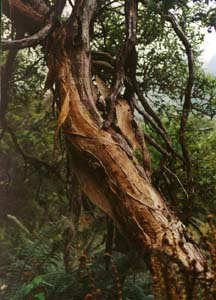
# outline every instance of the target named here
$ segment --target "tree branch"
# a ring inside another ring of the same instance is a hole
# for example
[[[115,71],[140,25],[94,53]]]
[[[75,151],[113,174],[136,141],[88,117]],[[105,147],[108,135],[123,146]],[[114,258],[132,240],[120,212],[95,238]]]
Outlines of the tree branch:
[[[25,4],[19,0],[7,0],[3,1],[3,12],[15,25],[15,27],[24,32],[29,32],[27,33],[33,34],[39,30],[43,25],[45,19],[44,15],[43,15],[35,10],[30,6]],[[47,12],[45,9],[45,13]]]
[[[164,165],[164,169],[168,172],[174,177],[175,177],[177,181],[181,187],[186,197],[187,200],[188,198],[188,194],[179,178],[177,175],[165,166]]]
[[[160,119],[153,109],[151,107],[149,104],[147,99],[141,91],[138,86],[137,82],[135,78],[132,78],[132,82],[134,89],[134,90],[138,97],[143,107],[146,111],[154,120],[161,129],[166,134],[168,141],[169,139],[167,132]]]
[[[158,125],[155,121],[155,120],[152,119],[148,113],[140,108],[134,97],[133,99],[133,103],[136,109],[143,117],[146,122],[149,123],[162,138],[166,144],[167,146],[167,147],[172,154],[177,157],[181,160],[183,160],[182,159],[176,151],[174,150],[170,141],[165,133]]]
[[[39,166],[41,167],[45,167],[45,169],[47,169],[49,173],[57,175],[55,176],[62,181],[64,181],[59,173],[57,172],[56,167],[49,164],[45,161],[35,157],[25,152],[20,145],[17,139],[17,137],[12,128],[6,125],[3,129],[9,133],[14,144],[16,148],[18,153],[22,156],[25,161],[31,164],[36,168]]]
[[[186,208],[187,214],[187,221],[191,217],[193,201],[194,188],[194,184],[192,172],[192,166],[188,149],[186,144],[185,135],[186,125],[188,118],[190,112],[192,107],[191,100],[195,76],[194,61],[192,48],[185,34],[179,25],[174,15],[170,13],[165,16],[166,20],[170,22],[175,32],[181,41],[184,46],[187,55],[188,63],[188,72],[189,72],[187,84],[185,91],[183,109],[180,126],[179,139],[181,145],[183,156],[185,162],[187,175],[188,185],[188,204]]]
[[[126,24],[126,38],[124,44],[119,53],[116,60],[115,73],[114,83],[109,94],[106,98],[106,101],[108,105],[108,113],[107,118],[104,124],[105,129],[109,128],[113,120],[116,99],[122,88],[124,82],[125,74],[125,63],[129,54],[135,46],[136,40],[136,36],[137,14],[137,6],[138,4],[136,0],[127,0],[125,2]]]
[[[151,137],[145,133],[144,132],[144,136],[148,144],[152,145],[155,149],[156,149],[162,154],[167,157],[171,156],[170,155],[170,153],[160,145]]]
[[[10,49],[22,49],[28,47],[35,46],[41,42],[42,40],[46,38],[51,31],[53,27],[53,23],[49,23],[39,31],[36,33],[26,38],[20,39],[21,40],[5,41],[3,40],[1,45],[1,49],[4,51]]]
[[[28,47],[35,46],[38,44],[47,37],[54,27],[59,20],[60,17],[65,5],[66,1],[67,0],[56,0],[51,11],[51,12],[48,23],[41,29],[37,32],[30,36],[29,37],[18,40],[8,41],[2,41],[1,48],[4,52],[4,50],[13,49],[22,49]]]

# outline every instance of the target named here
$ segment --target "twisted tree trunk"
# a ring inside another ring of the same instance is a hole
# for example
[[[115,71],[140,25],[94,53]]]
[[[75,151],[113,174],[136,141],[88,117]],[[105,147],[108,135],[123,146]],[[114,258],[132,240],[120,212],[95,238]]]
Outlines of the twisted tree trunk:
[[[91,53],[89,43],[89,30],[91,21],[96,10],[97,0],[81,0],[75,2],[75,6],[69,21],[66,25],[58,25],[49,36],[46,50],[48,55],[47,60],[49,71],[47,84],[50,88],[54,83],[59,99],[59,116],[55,139],[59,130],[62,126],[71,156],[74,170],[84,193],[88,196],[90,200],[112,218],[123,235],[140,251],[154,253],[165,260],[169,257],[178,262],[183,268],[192,269],[199,273],[205,272],[205,260],[195,243],[188,236],[187,229],[168,207],[162,195],[155,189],[150,180],[149,173],[149,168],[144,158],[144,169],[134,155],[136,149],[144,152],[144,156],[148,157],[147,149],[141,145],[133,126],[132,107],[125,99],[118,98],[110,104],[112,108],[108,113],[109,124],[112,118],[113,106],[116,110],[116,126],[103,126],[105,121],[97,108],[94,97],[91,69]],[[116,83],[119,96],[124,74],[116,78],[121,81]],[[136,12],[132,10],[128,13],[134,21]],[[128,5],[133,5],[135,1],[128,1]],[[116,90],[111,90],[111,95],[115,94]]]

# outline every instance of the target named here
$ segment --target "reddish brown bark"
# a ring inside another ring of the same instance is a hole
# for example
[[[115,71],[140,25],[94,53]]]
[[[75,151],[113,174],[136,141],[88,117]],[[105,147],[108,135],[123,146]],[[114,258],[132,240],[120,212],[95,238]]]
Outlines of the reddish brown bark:
[[[58,57],[52,71],[55,75],[55,81],[60,91],[62,107],[66,107],[65,101],[68,101],[68,115],[64,125],[64,130],[66,138],[70,145],[70,149],[73,161],[73,166],[83,191],[93,202],[112,218],[119,229],[124,235],[137,249],[158,254],[162,257],[169,256],[178,261],[188,269],[194,260],[197,272],[202,272],[204,268],[204,258],[195,244],[188,240],[185,227],[168,208],[163,198],[148,181],[144,172],[133,154],[132,148],[122,136],[111,128],[107,131],[101,129],[102,120],[95,106],[91,89],[90,57],[89,49],[85,47],[73,47],[68,54],[63,47],[54,55]],[[67,34],[65,28],[61,28],[52,44],[55,49],[55,41],[59,45],[65,45]],[[52,49],[50,55],[52,56]]]
[[[89,43],[89,26],[96,8],[97,0],[82,0],[76,2],[72,15],[67,25],[62,25],[50,35],[48,54],[48,65],[49,69],[48,80],[49,85],[55,84],[60,99],[59,116],[56,133],[56,138],[61,127],[63,127],[74,170],[84,193],[99,207],[114,220],[115,224],[126,238],[140,251],[158,255],[161,259],[165,260],[169,257],[176,261],[183,267],[187,269],[193,268],[197,273],[204,272],[205,260],[195,243],[188,236],[187,229],[168,207],[164,199],[150,182],[149,177],[148,155],[146,146],[141,148],[139,142],[132,126],[131,107],[126,100],[115,100],[118,130],[113,126],[104,131],[103,126],[104,120],[96,106],[92,87],[91,58]],[[134,154],[134,150],[140,148],[144,152],[143,158],[144,168],[140,165]],[[127,122],[125,126],[125,110],[127,106]]]

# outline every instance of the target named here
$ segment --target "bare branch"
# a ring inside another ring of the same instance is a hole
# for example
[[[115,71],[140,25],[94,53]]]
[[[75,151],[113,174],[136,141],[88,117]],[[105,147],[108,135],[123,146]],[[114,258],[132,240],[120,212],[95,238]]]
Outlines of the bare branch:
[[[17,139],[17,137],[12,128],[7,125],[3,129],[9,133],[14,144],[16,148],[18,153],[22,156],[25,161],[31,164],[36,168],[39,166],[40,167],[45,167],[45,169],[52,174],[55,174],[56,177],[62,181],[63,181],[62,177],[61,176],[57,171],[55,166],[49,164],[45,161],[31,155],[25,152],[22,148]]]
[[[193,85],[194,85],[195,74],[194,63],[193,53],[191,45],[182,29],[177,22],[176,18],[173,14],[169,13],[169,14],[165,16],[166,20],[170,22],[175,32],[181,41],[184,46],[187,55],[188,63],[188,73],[189,71],[187,85],[185,91],[183,109],[180,126],[179,139],[181,145],[183,156],[185,162],[188,182],[188,194],[187,215],[187,219],[191,218],[193,200],[194,188],[194,183],[192,173],[192,166],[188,149],[186,143],[185,136],[185,132],[187,120],[192,107],[191,101]]]
[[[160,145],[151,137],[145,133],[144,132],[144,136],[148,144],[152,145],[155,149],[156,149],[162,154],[167,157],[171,156],[170,155],[170,153]]]
[[[3,39],[2,43],[1,48],[3,51],[10,49],[22,49],[28,47],[35,46],[41,42],[42,40],[46,38],[51,31],[52,29],[53,24],[52,23],[48,23],[46,26],[36,33],[26,38],[20,39],[21,40],[5,41]]]
[[[51,10],[51,12],[48,23],[41,29],[37,32],[30,36],[29,37],[18,40],[8,41],[2,41],[1,48],[2,50],[15,49],[22,49],[28,47],[35,46],[45,39],[49,34],[52,30],[56,23],[59,19],[64,8],[66,1],[67,0],[56,0],[55,4]]]
[[[155,120],[151,118],[151,117],[147,112],[140,108],[134,97],[133,99],[133,103],[137,111],[143,116],[144,120],[152,126],[155,130],[163,139],[167,146],[167,147],[172,154],[177,157],[181,160],[183,159],[179,156],[179,155],[173,148],[171,143],[165,132],[161,129],[155,121]]]
[[[178,154],[173,150],[172,145],[167,132],[160,119],[158,116],[151,107],[148,102],[148,101],[144,95],[139,88],[138,85],[136,78],[137,55],[135,47],[133,49],[128,56],[128,59],[126,63],[127,71],[127,77],[125,82],[126,88],[125,93],[125,97],[129,99],[128,100],[132,99],[135,107],[138,111],[144,118],[156,131],[156,132],[160,134],[166,143],[169,150],[173,153],[178,157]],[[157,149],[167,157],[168,156],[169,156],[168,152],[165,150],[160,149],[160,145],[159,145],[154,141],[150,141],[150,139],[149,138],[149,142],[154,145]],[[141,109],[139,107],[134,96],[134,92],[136,93],[144,109],[144,111]]]
[[[188,194],[184,187],[182,183],[176,174],[169,169],[165,166],[164,165],[164,169],[168,172],[174,177],[175,177],[177,181],[181,187],[186,197],[187,200],[188,198]]]
[[[160,119],[153,109],[151,107],[148,102],[147,98],[144,95],[139,88],[135,78],[133,78],[132,81],[133,86],[136,93],[143,107],[146,111],[154,120],[157,124],[167,136],[168,140],[169,138],[167,132]]]
[[[91,53],[91,54],[93,58],[93,59],[97,60],[101,60],[109,62],[113,67],[115,63],[115,60],[112,55],[106,52],[102,51],[96,51],[92,50]]]
[[[108,104],[109,108],[107,119],[104,124],[105,129],[109,128],[113,120],[116,99],[122,88],[124,82],[125,76],[125,63],[127,58],[129,54],[135,46],[136,40],[136,36],[137,14],[137,1],[129,0],[125,1],[126,23],[126,38],[124,44],[119,53],[116,60],[115,73],[114,83],[112,87],[109,95],[107,96],[106,101]]]
[[[114,68],[111,64],[105,61],[97,60],[92,60],[93,66],[97,68],[97,67],[100,68],[109,70],[111,73],[113,72]]]

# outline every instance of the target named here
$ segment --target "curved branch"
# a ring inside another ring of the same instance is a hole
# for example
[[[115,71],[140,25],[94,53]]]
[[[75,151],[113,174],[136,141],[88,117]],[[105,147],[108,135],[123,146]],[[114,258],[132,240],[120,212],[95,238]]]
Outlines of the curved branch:
[[[91,54],[93,58],[93,59],[97,60],[101,60],[109,62],[112,65],[112,67],[115,62],[115,60],[112,55],[107,52],[101,51],[97,51],[93,50],[92,49]]]
[[[165,166],[164,165],[164,169],[174,177],[175,177],[177,181],[179,184],[179,185],[182,189],[186,197],[187,200],[188,198],[188,194],[183,185],[181,181],[177,175],[168,168]]]
[[[188,185],[188,202],[186,212],[187,210],[187,220],[191,217],[192,210],[192,206],[194,190],[194,184],[192,172],[192,166],[190,157],[185,138],[186,125],[188,118],[190,112],[192,107],[191,101],[192,93],[195,77],[194,60],[192,48],[190,43],[187,38],[185,34],[177,22],[176,18],[173,14],[169,13],[169,14],[165,16],[166,20],[170,22],[175,32],[182,43],[184,45],[187,56],[188,62],[188,72],[189,72],[187,84],[185,91],[183,109],[180,126],[179,139],[181,145],[183,157],[185,162],[187,175]]]
[[[51,12],[48,23],[41,29],[37,32],[30,36],[19,40],[6,41],[2,41],[1,45],[1,49],[3,50],[14,49],[22,49],[28,47],[35,46],[38,44],[47,37],[52,30],[56,23],[58,22],[62,12],[66,3],[66,0],[56,0],[51,11]]]
[[[139,88],[135,78],[131,80],[134,88],[134,90],[138,97],[143,107],[150,116],[154,119],[157,124],[167,136],[167,132],[160,119],[153,109],[151,107],[148,102],[148,101]],[[169,139],[168,136],[167,138]]]
[[[51,31],[53,26],[53,24],[52,23],[48,23],[46,26],[36,33],[26,38],[20,39],[21,40],[5,41],[3,40],[1,44],[1,49],[4,51],[10,49],[22,49],[28,47],[35,46],[41,42],[42,40],[46,38]]]
[[[95,68],[99,68],[106,69],[112,73],[114,69],[114,67],[109,63],[105,61],[99,60],[92,60],[92,63]]]
[[[148,102],[148,101],[139,88],[136,78],[137,55],[135,46],[128,56],[128,59],[126,63],[127,67],[127,77],[125,81],[126,86],[125,93],[125,97],[133,100],[134,105],[137,110],[144,118],[161,136],[167,145],[167,147],[170,151],[172,153],[177,157],[179,157],[172,147],[172,145],[167,132],[160,119],[153,109],[151,107]],[[154,141],[148,138],[149,142],[160,152],[167,157],[171,155],[164,149]],[[144,110],[140,109],[135,99],[134,94],[137,95],[144,109]]]

